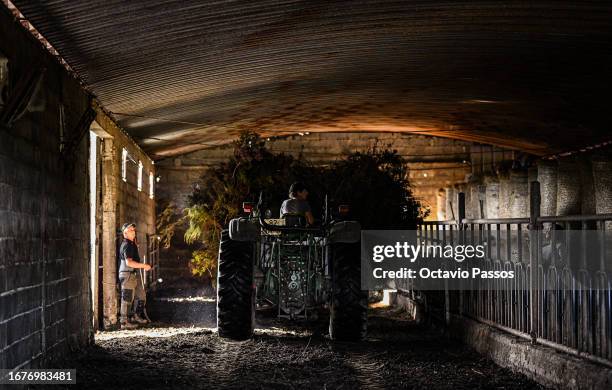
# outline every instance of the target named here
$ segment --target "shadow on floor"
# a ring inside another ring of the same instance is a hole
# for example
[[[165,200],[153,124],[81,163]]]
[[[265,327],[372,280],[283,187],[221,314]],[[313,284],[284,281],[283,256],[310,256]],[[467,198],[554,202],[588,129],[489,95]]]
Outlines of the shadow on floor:
[[[214,302],[163,301],[151,314],[160,320],[163,312],[174,322],[159,322],[141,330],[102,333],[97,338],[96,345],[81,355],[67,360],[62,367],[77,369],[77,387],[92,389],[124,388],[133,389],[191,388],[204,389],[385,389],[493,389],[528,389],[541,387],[523,376],[501,368],[464,346],[446,339],[434,330],[418,326],[401,312],[388,308],[375,309],[370,311],[368,339],[359,343],[334,343],[326,336],[324,320],[310,328],[266,318],[253,339],[241,342],[233,342],[219,338],[211,325],[211,315],[214,320]]]

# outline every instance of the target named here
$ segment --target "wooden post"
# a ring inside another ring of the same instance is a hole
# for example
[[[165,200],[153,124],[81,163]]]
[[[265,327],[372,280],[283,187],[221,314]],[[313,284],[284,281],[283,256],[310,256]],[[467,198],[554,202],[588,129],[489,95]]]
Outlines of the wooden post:
[[[530,271],[530,277],[529,281],[530,285],[530,334],[534,344],[537,340],[538,334],[539,296],[538,271],[539,233],[540,228],[539,224],[541,198],[540,191],[540,184],[537,180],[530,183],[530,212],[529,235],[530,261],[529,265]]]
[[[465,219],[465,213],[466,215],[465,208],[465,193],[463,192],[459,192],[458,195],[458,212],[457,221],[460,226],[462,224],[462,220]]]
[[[117,295],[116,291],[117,277],[116,240],[117,218],[117,200],[118,184],[117,179],[120,173],[117,158],[116,149],[113,138],[104,139],[103,164],[102,172],[103,176],[103,227],[102,240],[103,262],[103,327],[107,330],[118,327],[117,310]]]
[[[457,225],[459,244],[462,246],[465,240],[464,231],[463,220],[465,217],[465,192],[459,192],[457,198],[458,211],[457,220]],[[458,311],[459,315],[463,314],[463,306],[464,290],[457,291],[459,300],[458,307]],[[450,321],[450,294],[447,287],[445,297],[447,312],[447,323],[451,322]],[[447,281],[445,281],[445,288],[447,285]]]

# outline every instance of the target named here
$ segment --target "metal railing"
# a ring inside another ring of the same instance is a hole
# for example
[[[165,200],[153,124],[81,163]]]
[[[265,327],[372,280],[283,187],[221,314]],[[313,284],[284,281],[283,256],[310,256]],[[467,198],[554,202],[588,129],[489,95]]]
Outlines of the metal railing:
[[[146,242],[147,252],[145,260],[146,263],[151,265],[151,270],[145,274],[147,274],[145,282],[147,287],[155,289],[157,286],[160,279],[160,264],[159,260],[160,254],[160,240],[159,235],[155,234],[146,234]]]
[[[540,195],[538,182],[531,182],[530,218],[465,219],[465,196],[461,192],[458,197],[458,219],[449,221],[425,221],[418,228],[418,242],[483,245],[485,249],[484,269],[514,271],[515,277],[511,279],[494,279],[483,281],[484,285],[477,289],[467,287],[458,291],[444,291],[443,304],[446,321],[452,313],[468,317],[515,335],[549,347],[612,367],[612,282],[610,278],[611,238],[612,214],[561,216],[539,216]],[[437,295],[433,292],[409,292],[414,295]]]

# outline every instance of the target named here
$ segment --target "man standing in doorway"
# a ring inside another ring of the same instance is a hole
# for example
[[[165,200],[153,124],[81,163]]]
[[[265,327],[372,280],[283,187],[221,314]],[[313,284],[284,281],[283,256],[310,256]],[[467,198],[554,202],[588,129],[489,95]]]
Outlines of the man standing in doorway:
[[[146,295],[141,277],[138,273],[138,269],[150,270],[152,266],[140,262],[140,258],[136,241],[136,225],[133,223],[125,223],[121,229],[123,237],[119,252],[120,260],[119,278],[121,286],[121,297],[120,320],[122,329],[134,329],[140,324],[145,324],[149,322],[143,315],[146,301]],[[135,315],[130,320],[130,312],[135,299],[136,300]]]

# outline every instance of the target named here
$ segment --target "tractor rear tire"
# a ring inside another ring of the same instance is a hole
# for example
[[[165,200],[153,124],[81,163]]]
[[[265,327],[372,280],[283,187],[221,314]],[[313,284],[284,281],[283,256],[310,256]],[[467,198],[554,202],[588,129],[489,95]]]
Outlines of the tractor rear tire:
[[[359,341],[365,338],[367,331],[367,305],[368,291],[361,291],[361,274],[360,243],[336,243],[331,246],[332,254],[332,301],[330,309],[330,324],[329,329],[331,339],[339,341]]]
[[[231,241],[228,230],[222,230],[219,248],[217,286],[217,325],[219,336],[236,340],[244,340],[252,337],[254,330],[254,302],[253,271],[253,258],[254,246],[252,242]]]

